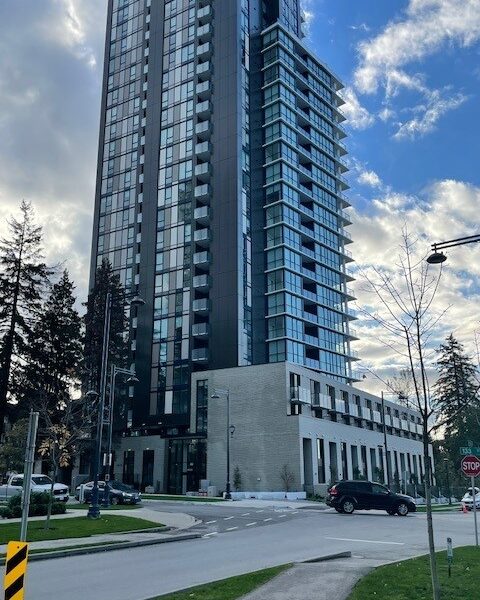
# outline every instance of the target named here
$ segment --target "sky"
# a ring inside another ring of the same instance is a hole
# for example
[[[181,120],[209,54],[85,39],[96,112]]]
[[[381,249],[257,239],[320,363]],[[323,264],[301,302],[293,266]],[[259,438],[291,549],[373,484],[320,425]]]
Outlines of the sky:
[[[375,391],[401,367],[401,360],[381,342],[381,333],[361,312],[374,304],[365,284],[365,277],[376,267],[396,280],[399,248],[404,227],[417,242],[415,253],[420,259],[434,242],[477,233],[480,217],[480,100],[480,0],[303,0],[308,30],[307,44],[343,80],[348,156],[353,245],[348,246],[355,258],[352,269],[358,280],[353,284],[360,318],[354,325],[361,338],[354,346],[363,360],[356,367],[367,375],[363,386]],[[5,0],[0,3],[0,234],[5,232],[5,218],[16,211],[21,198],[31,201],[44,228],[46,256],[51,263],[63,261],[71,273],[83,302],[87,288],[97,152],[106,3],[101,0]],[[452,331],[473,355],[476,351],[475,340],[479,325],[480,289],[480,245],[450,249],[434,303],[435,312],[442,315],[430,342],[433,349]]]

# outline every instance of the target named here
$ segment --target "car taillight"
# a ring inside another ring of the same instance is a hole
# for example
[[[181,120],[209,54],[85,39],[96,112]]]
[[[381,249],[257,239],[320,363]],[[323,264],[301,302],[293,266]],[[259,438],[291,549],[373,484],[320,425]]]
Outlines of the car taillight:
[[[330,495],[338,495],[338,491],[335,486],[331,488],[328,491]]]

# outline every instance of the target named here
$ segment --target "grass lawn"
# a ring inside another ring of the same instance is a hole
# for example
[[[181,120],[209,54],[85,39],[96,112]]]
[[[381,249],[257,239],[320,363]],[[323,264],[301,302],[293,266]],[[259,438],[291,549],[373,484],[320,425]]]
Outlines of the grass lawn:
[[[254,572],[239,576],[233,577],[216,582],[189,589],[185,591],[156,597],[150,600],[234,600],[239,598],[265,583],[292,565],[287,564]]]
[[[428,555],[417,558],[377,568],[358,582],[348,600],[421,600],[430,600],[432,596]],[[445,551],[437,552],[437,561],[442,597],[449,600],[462,600],[479,597],[480,565],[480,548],[466,547],[454,548],[453,553],[452,575],[449,579],[446,555]]]
[[[88,537],[92,535],[125,532],[142,529],[148,529],[161,527],[161,524],[141,519],[130,517],[113,515],[103,516],[97,520],[91,520],[85,517],[87,516],[59,519],[52,518],[50,525],[50,529],[44,531],[44,521],[34,521],[29,523],[28,528],[28,541],[37,541],[73,538]],[[0,544],[4,544],[12,540],[17,540],[20,533],[20,523],[13,523],[9,524],[0,524]]]
[[[452,504],[450,507],[447,503],[447,505],[433,505],[432,508],[432,512],[449,512],[454,511],[459,512],[461,509],[461,504],[459,503],[457,504]],[[417,506],[417,512],[424,513],[426,513],[426,506],[420,505],[421,506]]]
[[[162,500],[167,501],[176,501],[199,502],[226,502],[221,498],[202,497],[196,496],[167,495],[159,494],[142,494],[142,499]]]

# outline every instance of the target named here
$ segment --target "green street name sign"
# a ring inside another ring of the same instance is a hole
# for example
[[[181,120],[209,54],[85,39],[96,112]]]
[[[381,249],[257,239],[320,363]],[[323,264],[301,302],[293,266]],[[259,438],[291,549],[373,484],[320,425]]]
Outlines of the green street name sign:
[[[460,450],[460,454],[463,455],[467,455],[472,454],[477,456],[480,457],[480,447],[461,447]]]

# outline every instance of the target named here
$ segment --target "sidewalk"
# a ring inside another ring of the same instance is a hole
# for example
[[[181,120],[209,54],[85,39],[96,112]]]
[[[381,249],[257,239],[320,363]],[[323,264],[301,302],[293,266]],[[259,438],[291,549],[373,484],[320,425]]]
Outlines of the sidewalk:
[[[134,542],[137,544],[167,541],[191,538],[186,536],[184,531],[201,522],[193,517],[183,513],[164,513],[146,508],[140,508],[135,510],[125,510],[105,511],[103,515],[125,516],[149,520],[172,529],[172,531],[144,530],[143,532],[133,532],[102,534],[78,538],[70,538],[32,542],[29,545],[30,550],[53,550],[59,548],[82,546],[96,546],[105,544],[114,549],[122,543]],[[86,516],[86,510],[73,510],[63,515],[59,515],[52,518],[53,522],[58,518],[68,518]],[[43,521],[46,517],[32,517],[28,521]],[[0,545],[0,554],[5,554],[7,545]],[[10,519],[3,522],[12,523],[19,522],[21,519]]]
[[[241,600],[300,600],[346,600],[358,580],[374,568],[381,565],[382,561],[359,558],[348,558],[308,564],[302,563],[295,564],[292,568],[282,573],[264,585],[241,598]]]

